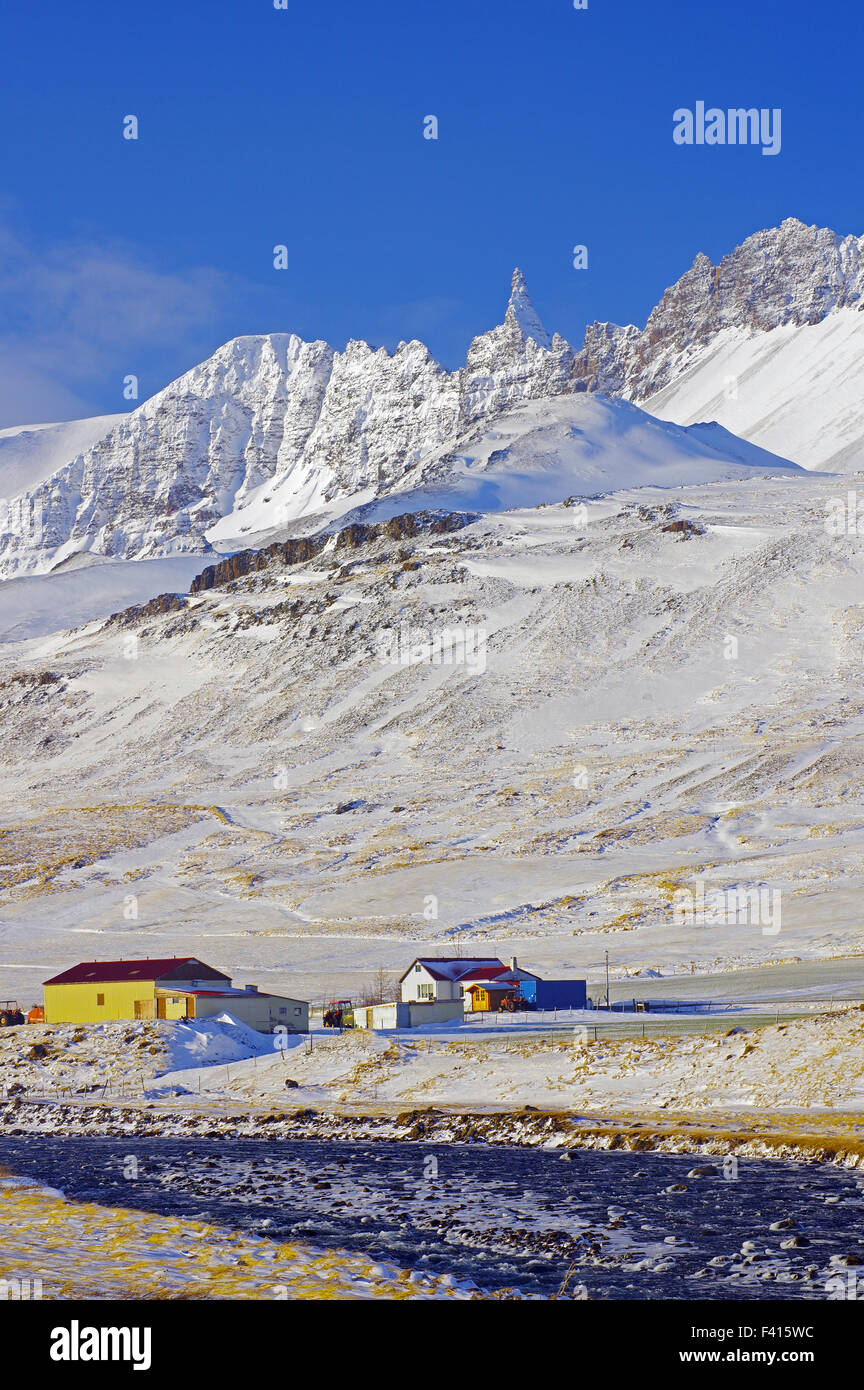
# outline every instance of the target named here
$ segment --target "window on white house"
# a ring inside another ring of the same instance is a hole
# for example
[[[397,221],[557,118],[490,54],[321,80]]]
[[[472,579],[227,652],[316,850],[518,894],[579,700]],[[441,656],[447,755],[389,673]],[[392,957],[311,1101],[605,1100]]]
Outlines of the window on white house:
[[[418,985],[418,997],[421,999],[433,999],[433,985],[426,983]]]
[[[422,965],[418,963],[414,966],[415,973],[418,973],[422,971]]]

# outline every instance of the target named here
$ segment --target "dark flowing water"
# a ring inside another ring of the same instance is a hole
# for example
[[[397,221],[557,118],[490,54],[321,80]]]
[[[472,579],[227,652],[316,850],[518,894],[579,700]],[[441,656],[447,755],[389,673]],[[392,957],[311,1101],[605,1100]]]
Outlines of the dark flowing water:
[[[686,1156],[538,1150],[473,1145],[289,1141],[61,1138],[0,1138],[0,1165],[62,1190],[70,1198],[201,1220],[279,1240],[358,1252],[421,1271],[452,1274],[491,1291],[506,1288],[547,1296],[558,1291],[569,1272],[568,1292],[619,1299],[826,1299],[864,1263],[864,1181],[852,1172],[798,1163],[738,1160],[737,1171],[724,1174],[721,1162]]]

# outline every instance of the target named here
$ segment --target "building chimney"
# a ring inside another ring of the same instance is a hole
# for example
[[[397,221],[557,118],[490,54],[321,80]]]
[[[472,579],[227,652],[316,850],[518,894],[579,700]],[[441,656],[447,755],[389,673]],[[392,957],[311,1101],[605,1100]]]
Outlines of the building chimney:
[[[510,962],[510,968],[515,971],[518,967],[517,958],[513,956]]]

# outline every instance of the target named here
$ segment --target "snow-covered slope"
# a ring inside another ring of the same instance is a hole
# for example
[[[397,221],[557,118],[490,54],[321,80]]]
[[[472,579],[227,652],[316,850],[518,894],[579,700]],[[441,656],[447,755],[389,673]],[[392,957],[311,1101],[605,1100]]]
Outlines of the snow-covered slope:
[[[370,520],[415,510],[456,509],[493,512],[556,502],[572,495],[589,497],[648,484],[667,487],[747,477],[757,470],[779,475],[798,471],[796,465],[732,436],[718,425],[698,426],[691,431],[653,418],[631,403],[583,394],[538,399],[508,410],[464,433],[454,447],[436,453],[407,473],[399,485],[376,497],[374,489],[333,498],[326,513],[331,522],[348,517]],[[267,483],[248,496],[245,506],[229,514],[207,534],[221,550],[257,543],[266,535],[275,515],[291,507],[291,477],[284,481]]]
[[[13,993],[86,955],[194,953],[301,999],[357,990],[356,970],[404,970],[421,940],[524,955],[543,971],[599,977],[606,948],[616,969],[677,972],[820,958],[860,952],[864,830],[859,790],[864,766],[860,649],[864,612],[864,546],[824,525],[842,480],[790,469],[771,477],[755,470],[731,481],[639,488],[584,503],[487,513],[465,526],[405,519],[230,558],[203,575],[186,597],[168,596],[98,625],[0,646],[0,799],[4,805],[0,956]],[[708,889],[764,888],[782,894],[782,930],[734,921],[700,927],[674,920],[673,892],[703,881]],[[433,659],[444,632],[465,638],[452,661]],[[64,584],[93,570],[19,583]]]
[[[124,418],[121,413],[62,423],[20,426],[0,430],[0,496],[8,500],[36,487],[79,453],[90,448]]]
[[[108,615],[120,608],[143,603],[158,593],[177,590],[184,591],[207,562],[204,556],[181,556],[138,562],[102,562],[47,574],[28,574],[4,581],[0,595],[0,644],[80,626]]]
[[[757,232],[715,266],[705,255],[698,255],[689,271],[665,293],[643,329],[596,323],[589,328],[574,370],[587,388],[636,400],[652,413],[683,424],[714,419],[733,431],[808,468],[853,472],[864,466],[864,238],[838,234],[788,218],[779,228]]]
[[[646,410],[662,418],[685,424],[705,420],[722,421],[729,430],[810,468],[849,473],[864,469],[864,316],[858,309],[840,309],[817,323],[800,326],[788,324],[763,334],[727,328],[683,366],[672,383],[642,402]]]

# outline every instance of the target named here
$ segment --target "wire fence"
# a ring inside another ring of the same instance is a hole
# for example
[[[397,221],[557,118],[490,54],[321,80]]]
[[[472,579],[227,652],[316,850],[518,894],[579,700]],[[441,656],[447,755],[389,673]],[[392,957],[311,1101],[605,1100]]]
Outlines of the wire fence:
[[[219,1098],[210,1094],[211,1088],[222,1083],[229,1086],[248,1074],[250,1067],[253,1078],[257,1068],[278,1057],[286,1069],[294,1055],[311,1055],[314,1048],[326,1045],[340,1036],[337,1030],[333,1039],[309,1034],[273,1035],[273,1049],[226,1063],[211,1063],[199,1068],[177,1068],[178,1072],[187,1070],[194,1075],[191,1086],[170,1081],[171,1071],[161,1076],[139,1071],[85,1086],[57,1083],[30,1085],[14,1081],[0,1087],[0,1101],[46,1101],[90,1102],[192,1100],[199,1094],[209,1101]],[[288,1048],[287,1037],[299,1037],[299,1042]],[[202,1087],[202,1076],[207,1083]]]
[[[727,1001],[643,1001],[651,1007],[643,1010],[629,1001],[610,1010],[593,1010],[591,1021],[586,1021],[583,1015],[570,1021],[558,1016],[560,1011],[536,1011],[519,1014],[486,1014],[473,1028],[440,1037],[440,1041],[454,1044],[494,1040],[495,1036],[549,1041],[581,1044],[606,1040],[668,1038],[687,1035],[730,1033],[786,1023],[856,1007],[858,1001],[831,998],[826,1000],[786,1001],[770,1005],[738,1003]]]
[[[58,1083],[49,1085],[26,1086],[18,1081],[0,1087],[0,1097],[4,1101],[99,1101],[119,1099],[147,1099],[147,1090],[159,1082],[150,1075],[138,1074],[133,1078],[84,1086]]]

